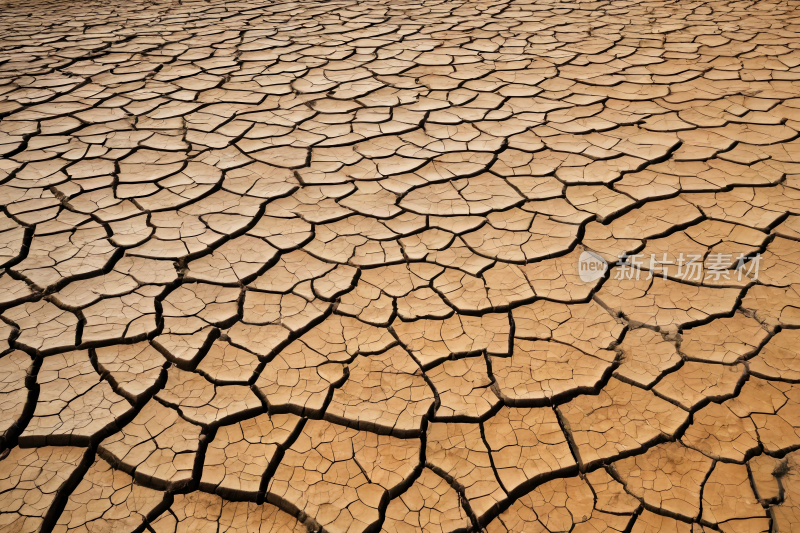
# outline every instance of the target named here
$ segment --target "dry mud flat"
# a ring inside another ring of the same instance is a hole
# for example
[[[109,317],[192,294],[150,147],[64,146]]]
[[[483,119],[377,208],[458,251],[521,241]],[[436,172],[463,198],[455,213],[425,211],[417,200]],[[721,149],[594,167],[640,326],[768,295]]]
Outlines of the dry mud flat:
[[[78,2],[4,1],[0,16],[0,533],[260,533],[319,530],[328,532],[649,533],[798,533],[800,525],[800,2],[554,1]],[[594,280],[579,269],[586,258],[611,268]]]

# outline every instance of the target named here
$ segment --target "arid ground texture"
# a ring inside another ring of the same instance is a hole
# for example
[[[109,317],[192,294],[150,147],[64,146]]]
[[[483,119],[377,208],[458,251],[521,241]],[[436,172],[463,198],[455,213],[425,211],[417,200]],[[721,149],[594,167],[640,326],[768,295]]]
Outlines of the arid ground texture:
[[[3,0],[0,4],[0,533],[776,533],[800,533],[800,0],[756,1],[622,0],[579,2],[544,0],[85,1]]]

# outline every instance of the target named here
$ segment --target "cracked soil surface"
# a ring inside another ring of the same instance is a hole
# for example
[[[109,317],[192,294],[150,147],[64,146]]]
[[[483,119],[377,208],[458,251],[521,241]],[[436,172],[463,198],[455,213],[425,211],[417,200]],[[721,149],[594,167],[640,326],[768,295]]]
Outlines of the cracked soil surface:
[[[762,533],[800,532],[800,1],[548,0],[83,1],[3,0],[0,14],[0,533],[413,533]],[[601,278],[585,281],[579,269],[587,251],[611,265]],[[658,257],[635,278],[618,256]],[[697,258],[695,280],[677,270],[690,254]]]

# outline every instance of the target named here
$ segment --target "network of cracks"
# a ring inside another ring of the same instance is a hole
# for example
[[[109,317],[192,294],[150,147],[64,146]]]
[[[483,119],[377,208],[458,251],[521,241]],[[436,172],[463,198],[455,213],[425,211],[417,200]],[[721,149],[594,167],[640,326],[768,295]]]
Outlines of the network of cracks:
[[[0,533],[35,533],[475,532],[500,533],[798,533],[800,524],[800,1],[600,0],[591,2],[544,0],[84,1],[3,1],[0,16]],[[599,278],[580,270],[586,258],[609,267]],[[694,279],[681,272],[685,257],[694,257]]]

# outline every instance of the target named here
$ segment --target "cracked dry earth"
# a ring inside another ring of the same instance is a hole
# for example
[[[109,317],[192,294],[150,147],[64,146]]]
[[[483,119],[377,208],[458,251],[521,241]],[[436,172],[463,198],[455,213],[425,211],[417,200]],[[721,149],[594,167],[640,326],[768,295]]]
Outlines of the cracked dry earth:
[[[0,20],[0,533],[218,533],[327,532],[712,533],[800,532],[800,27],[800,1],[569,1],[533,0],[74,2],[4,1]],[[690,282],[674,274],[620,280],[617,256],[700,254],[707,272],[713,253],[761,255],[758,276]],[[599,280],[582,282],[577,257],[589,249],[614,266]]]

